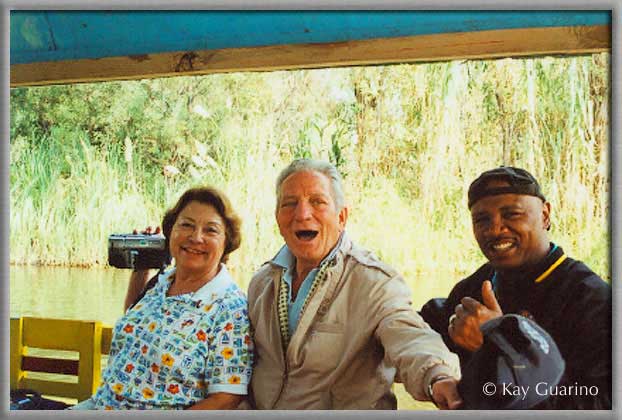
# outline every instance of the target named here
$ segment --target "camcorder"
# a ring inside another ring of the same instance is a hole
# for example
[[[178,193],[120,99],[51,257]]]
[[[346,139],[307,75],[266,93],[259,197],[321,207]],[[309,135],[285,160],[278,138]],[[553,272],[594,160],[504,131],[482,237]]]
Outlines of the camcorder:
[[[111,234],[108,239],[108,264],[114,267],[125,269],[147,269],[154,268],[161,269],[170,264],[171,258],[166,245],[165,237],[162,235],[138,234]]]

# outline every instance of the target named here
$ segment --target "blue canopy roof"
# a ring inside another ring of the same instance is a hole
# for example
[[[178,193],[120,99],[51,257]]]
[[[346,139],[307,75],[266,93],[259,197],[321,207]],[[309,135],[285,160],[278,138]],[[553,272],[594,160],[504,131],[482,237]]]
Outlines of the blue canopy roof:
[[[190,50],[205,50],[291,44],[329,43],[380,38],[503,29],[587,25],[610,25],[612,14],[608,11],[301,11],[14,11],[10,15],[10,64],[134,55]]]
[[[294,11],[110,11],[12,10],[10,14],[10,42],[11,86],[20,86],[158,77],[237,71],[266,71],[286,69],[342,66],[552,54],[580,54],[611,49],[611,11],[361,11],[357,10],[327,11],[300,10]]]

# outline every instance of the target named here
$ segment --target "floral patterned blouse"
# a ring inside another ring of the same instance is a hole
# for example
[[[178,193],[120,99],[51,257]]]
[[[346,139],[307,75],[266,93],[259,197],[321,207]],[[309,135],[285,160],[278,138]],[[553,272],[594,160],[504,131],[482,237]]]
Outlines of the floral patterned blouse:
[[[245,395],[251,378],[253,346],[250,336],[246,297],[239,287],[234,283],[225,266],[221,264],[219,273],[198,291],[176,296],[166,296],[174,269],[160,275],[157,284],[132,308],[127,311],[115,325],[108,364],[102,376],[102,382],[92,399],[96,409],[184,409],[205,398],[211,393],[222,392]]]

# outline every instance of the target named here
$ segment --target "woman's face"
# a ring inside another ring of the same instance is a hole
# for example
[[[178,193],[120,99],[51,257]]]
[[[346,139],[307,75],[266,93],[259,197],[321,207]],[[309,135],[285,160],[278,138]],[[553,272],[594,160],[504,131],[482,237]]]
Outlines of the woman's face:
[[[226,236],[226,226],[224,221],[213,206],[192,200],[180,211],[172,228],[169,242],[170,252],[175,261],[178,270],[184,270],[203,273],[211,278],[218,272],[218,267],[224,252]]]

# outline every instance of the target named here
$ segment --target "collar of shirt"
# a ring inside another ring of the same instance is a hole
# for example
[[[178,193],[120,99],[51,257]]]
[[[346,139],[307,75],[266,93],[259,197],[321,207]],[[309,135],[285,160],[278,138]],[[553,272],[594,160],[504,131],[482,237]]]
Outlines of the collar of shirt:
[[[521,270],[514,272],[499,273],[495,271],[491,279],[493,290],[501,307],[506,312],[518,312],[533,304],[533,299],[542,293],[535,291],[548,288],[552,281],[555,270],[564,260],[566,256],[562,248],[551,242],[549,252],[545,258],[533,267],[525,270]]]
[[[504,278],[506,279],[505,282],[517,282],[524,286],[532,286],[531,282],[524,280],[532,278],[534,281],[539,282],[544,279],[543,275],[547,273],[552,265],[565,253],[563,251],[559,246],[552,242],[550,242],[548,255],[534,267],[528,270],[522,269],[514,273],[507,273]],[[499,280],[500,274],[495,270],[491,279],[493,291],[497,291],[499,287]]]
[[[195,301],[212,301],[225,294],[225,292],[230,285],[234,283],[232,278],[225,265],[221,263],[219,266],[219,270],[215,277],[209,281],[199,289],[197,291],[175,296],[171,296],[171,298],[176,298],[189,299]],[[159,275],[158,283],[158,287],[164,295],[170,286],[171,277],[176,271],[175,267],[164,273]]]
[[[288,285],[288,324],[290,336],[292,335],[296,328],[300,317],[303,305],[321,265],[325,262],[331,260],[337,253],[342,243],[345,232],[342,232],[336,244],[326,257],[322,260],[318,266],[311,270],[303,281],[299,289],[295,300],[292,302],[292,283],[295,271],[296,259],[287,246],[288,245],[284,245],[273,259],[272,263],[284,269],[281,279]]]

